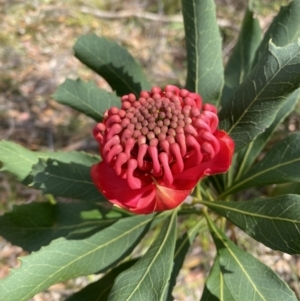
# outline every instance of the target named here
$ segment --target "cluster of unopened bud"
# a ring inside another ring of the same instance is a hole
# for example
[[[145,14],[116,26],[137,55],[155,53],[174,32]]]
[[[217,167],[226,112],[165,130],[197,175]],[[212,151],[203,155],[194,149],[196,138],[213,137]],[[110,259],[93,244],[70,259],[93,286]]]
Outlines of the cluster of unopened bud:
[[[173,174],[180,173],[185,168],[211,160],[219,152],[220,144],[213,134],[218,126],[218,120],[216,109],[213,105],[206,104],[202,105],[202,101],[199,95],[177,87],[169,85],[163,90],[157,87],[152,88],[150,92],[142,91],[138,100],[134,94],[125,95],[121,99],[122,104],[120,109],[116,107],[110,108],[105,114],[103,122],[98,124],[94,129],[94,136],[101,146],[101,153],[104,159],[113,167],[118,175],[127,179],[128,183],[133,189],[141,188],[141,177],[135,177],[136,173],[151,174],[154,178],[163,177],[165,184],[171,184],[173,180]]]

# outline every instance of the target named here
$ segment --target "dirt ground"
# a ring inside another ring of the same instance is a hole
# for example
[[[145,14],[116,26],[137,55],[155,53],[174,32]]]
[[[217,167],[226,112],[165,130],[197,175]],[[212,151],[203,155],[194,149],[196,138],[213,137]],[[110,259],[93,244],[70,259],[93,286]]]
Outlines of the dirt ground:
[[[95,81],[100,88],[110,89],[104,80],[81,64],[73,55],[72,48],[77,38],[82,34],[93,33],[113,39],[125,46],[140,62],[153,84],[162,86],[168,83],[184,85],[185,77],[185,57],[183,24],[180,12],[180,0],[146,0],[142,1],[134,0],[127,1],[115,0],[81,0],[60,1],[54,0],[0,0],[0,138],[17,142],[32,150],[83,150],[97,153],[97,145],[92,138],[91,131],[94,125],[93,121],[69,108],[57,104],[51,97],[57,86],[67,78],[79,78]],[[190,301],[199,300],[207,272],[212,260],[214,253],[207,242],[198,240],[191,251],[178,278],[178,284],[175,290],[177,301]],[[299,297],[300,257],[275,252],[255,242],[253,253],[265,263],[275,269],[290,285]],[[246,1],[217,0],[218,18],[224,45],[224,62],[230,53],[236,39]],[[0,172],[0,214],[11,209],[14,204],[31,202],[40,196],[39,192],[19,184],[9,175]],[[92,277],[83,277],[54,286],[32,298],[33,301],[52,301],[63,300],[72,293],[96,278]],[[17,256],[27,255],[20,247],[14,246],[0,236],[0,278],[7,277],[10,268],[18,266]],[[262,27],[266,28],[281,3],[286,1],[266,1],[254,1]],[[288,127],[299,127],[299,118],[294,115],[286,122]],[[245,243],[252,244],[251,239]]]

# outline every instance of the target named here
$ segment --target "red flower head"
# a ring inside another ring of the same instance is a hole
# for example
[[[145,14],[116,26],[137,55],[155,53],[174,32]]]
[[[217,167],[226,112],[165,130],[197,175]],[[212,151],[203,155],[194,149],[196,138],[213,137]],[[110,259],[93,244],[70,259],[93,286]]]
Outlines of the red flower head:
[[[134,94],[125,95],[121,98],[122,104],[121,109],[113,107],[106,111],[103,122],[96,125],[93,132],[95,139],[100,143],[100,151],[103,161],[93,166],[91,172],[92,179],[96,186],[109,201],[132,212],[145,214],[160,211],[172,209],[180,205],[190,193],[199,180],[205,176],[227,171],[231,163],[234,147],[233,141],[225,132],[217,130],[219,120],[216,109],[213,105],[207,104],[202,105],[202,101],[199,95],[177,87],[169,85],[163,90],[157,87],[152,88],[151,92],[142,91],[138,100]]]

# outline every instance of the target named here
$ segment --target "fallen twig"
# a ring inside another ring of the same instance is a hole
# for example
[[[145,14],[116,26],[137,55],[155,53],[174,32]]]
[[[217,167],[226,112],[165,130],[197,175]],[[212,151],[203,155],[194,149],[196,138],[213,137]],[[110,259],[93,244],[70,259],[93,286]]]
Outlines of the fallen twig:
[[[179,23],[183,22],[183,20],[182,15],[162,15],[143,11],[137,10],[136,11],[132,10],[124,10],[116,12],[106,11],[85,7],[81,7],[80,9],[82,13],[89,14],[101,19],[118,19],[135,17],[136,18],[141,18],[152,21],[167,23],[177,22]],[[231,24],[228,20],[222,19],[218,19],[217,21],[219,26],[224,27],[234,27],[234,24]]]

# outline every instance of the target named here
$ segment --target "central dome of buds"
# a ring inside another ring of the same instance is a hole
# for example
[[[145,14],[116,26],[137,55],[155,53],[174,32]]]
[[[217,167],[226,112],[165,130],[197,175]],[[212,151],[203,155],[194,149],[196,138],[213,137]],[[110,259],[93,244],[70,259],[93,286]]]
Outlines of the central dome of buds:
[[[214,134],[218,125],[218,119],[215,106],[208,104],[202,105],[202,101],[199,95],[177,87],[169,85],[163,90],[157,87],[152,88],[150,92],[142,91],[138,100],[134,94],[125,95],[121,99],[122,104],[120,109],[113,107],[106,111],[103,122],[96,125],[94,129],[94,137],[99,142],[101,155],[110,168],[114,169],[116,175],[126,180],[131,189],[140,189],[148,182],[158,181],[171,188],[175,176],[187,169],[212,160],[218,153],[220,149],[220,143]]]

